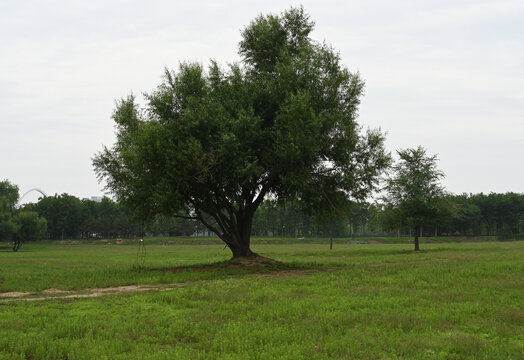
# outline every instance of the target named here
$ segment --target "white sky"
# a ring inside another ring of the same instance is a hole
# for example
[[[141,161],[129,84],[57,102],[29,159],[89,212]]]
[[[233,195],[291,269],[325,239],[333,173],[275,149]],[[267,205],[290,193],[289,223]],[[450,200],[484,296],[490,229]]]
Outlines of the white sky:
[[[211,58],[223,63],[238,60],[237,49],[241,29],[260,13],[278,12],[301,3],[317,24],[312,36],[315,40],[325,40],[340,52],[344,64],[352,71],[359,71],[367,84],[360,111],[360,121],[364,126],[379,127],[388,132],[386,145],[390,151],[421,145],[431,154],[439,154],[441,168],[446,174],[444,184],[450,192],[524,192],[524,1],[408,0],[302,1],[208,1],[56,0],[40,1],[0,0],[0,180],[7,179],[19,186],[21,194],[36,186],[49,195],[67,193],[83,198],[102,194],[102,185],[97,182],[91,163],[94,154],[115,141],[111,117],[115,100],[132,92],[138,95],[159,85],[164,66],[175,69],[180,61],[192,60],[207,64]],[[34,193],[25,200],[36,201],[38,194]]]

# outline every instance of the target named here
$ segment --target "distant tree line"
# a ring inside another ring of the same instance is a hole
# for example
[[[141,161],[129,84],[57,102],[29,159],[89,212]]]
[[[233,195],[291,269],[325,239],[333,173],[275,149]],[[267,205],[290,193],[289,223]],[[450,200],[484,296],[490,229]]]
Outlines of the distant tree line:
[[[120,204],[106,197],[99,201],[78,198],[68,194],[63,194],[41,198],[37,203],[24,205],[24,209],[29,209],[47,220],[47,230],[45,234],[45,239],[96,238],[126,238],[149,235],[154,236],[165,236],[192,235],[196,229],[194,222],[173,218],[159,217],[151,221],[143,221],[132,218],[130,211]]]
[[[105,197],[100,201],[81,199],[68,194],[57,195],[40,198],[38,202],[16,207],[18,199],[18,187],[6,181],[0,182],[0,241],[12,242],[17,249],[23,241],[33,241],[41,239],[68,239],[125,238],[147,236],[170,236],[211,235],[203,225],[195,221],[170,217],[158,217],[151,221],[143,221],[133,218],[130,210],[109,198]],[[395,208],[388,204],[376,202],[353,203],[340,214],[330,217],[308,214],[296,203],[280,203],[269,199],[263,201],[254,217],[252,231],[253,236],[319,237],[340,236],[412,236],[415,230],[402,219],[403,215]],[[504,193],[447,195],[439,199],[437,211],[431,220],[421,226],[420,233],[426,236],[476,236],[495,235],[503,237],[524,233],[524,194],[508,192]]]
[[[270,200],[265,200],[255,215],[253,226],[253,235],[264,236],[289,236],[298,237],[340,235],[368,236],[366,235],[412,236],[415,230],[403,221],[402,214],[392,206],[381,203],[371,203],[367,202],[355,203],[349,208],[343,216],[337,217],[335,221],[324,221],[315,216],[309,216],[299,210],[298,206],[291,204],[278,204]],[[432,219],[421,226],[420,232],[426,236],[486,236],[495,235],[505,237],[516,234],[524,233],[524,194],[510,192],[505,193],[446,195],[439,200],[438,210]]]
[[[478,194],[466,194],[449,196],[447,200],[451,203],[452,215],[440,230],[444,233],[463,235],[496,235],[505,236],[524,232],[524,194],[520,194],[509,192],[504,194],[498,193],[491,193],[487,195],[482,193]]]

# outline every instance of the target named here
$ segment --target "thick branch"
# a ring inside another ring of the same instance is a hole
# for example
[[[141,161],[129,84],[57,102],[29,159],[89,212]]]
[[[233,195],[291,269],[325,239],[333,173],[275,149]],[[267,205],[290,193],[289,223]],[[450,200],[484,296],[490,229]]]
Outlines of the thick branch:
[[[224,234],[228,232],[228,228],[227,219],[224,219],[219,210],[215,207],[214,209],[204,209],[206,213],[213,217],[213,218]]]
[[[207,222],[204,218],[202,214],[199,210],[196,210],[197,215],[198,219],[199,220],[210,230],[214,232],[219,238],[225,242],[228,246],[231,245],[231,242],[225,237],[223,233],[222,233],[215,227]]]
[[[257,209],[264,199],[265,195],[267,194],[268,188],[269,187],[262,187],[258,195],[252,203],[254,209]]]
[[[214,193],[215,203],[216,201],[215,208],[216,217],[214,217],[220,224],[225,233],[229,233],[232,239],[236,241],[242,239],[238,230],[238,224],[241,220],[230,201],[226,198],[221,197],[216,189],[215,189]],[[227,211],[227,215],[222,212]]]

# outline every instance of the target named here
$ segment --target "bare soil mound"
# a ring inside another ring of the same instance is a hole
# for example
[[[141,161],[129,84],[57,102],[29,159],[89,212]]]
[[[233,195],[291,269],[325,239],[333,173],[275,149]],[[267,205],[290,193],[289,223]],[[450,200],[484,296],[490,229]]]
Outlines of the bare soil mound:
[[[247,257],[243,257],[233,258],[228,261],[228,267],[233,268],[256,269],[273,269],[278,268],[283,264],[277,261],[257,254],[258,255]]]
[[[202,265],[186,266],[171,268],[154,269],[148,270],[154,272],[182,272],[186,271],[199,272],[204,272],[220,270],[237,270],[258,271],[260,270],[273,272],[295,270],[295,269],[281,262],[259,255],[254,256],[233,258],[227,261],[220,262],[207,265]]]

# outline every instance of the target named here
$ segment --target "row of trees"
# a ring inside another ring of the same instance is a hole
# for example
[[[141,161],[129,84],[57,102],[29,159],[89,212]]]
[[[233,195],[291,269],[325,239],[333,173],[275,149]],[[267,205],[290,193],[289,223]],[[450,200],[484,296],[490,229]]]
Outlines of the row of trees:
[[[520,194],[510,192],[502,194],[498,193],[484,194],[464,194],[451,196],[447,198],[452,205],[453,215],[450,220],[442,226],[442,232],[451,234],[470,235],[495,235],[506,236],[524,232],[524,194]]]
[[[265,200],[256,213],[253,222],[252,234],[258,236],[276,236],[299,237],[324,237],[332,235],[365,234],[366,228],[367,217],[363,218],[367,212],[369,205],[368,203],[354,203],[341,214],[343,216],[334,216],[330,218],[317,214],[312,214],[303,211],[299,204],[293,203],[279,203],[273,200]]]
[[[260,207],[254,219],[253,228],[253,235],[264,236],[285,236],[298,237],[340,235],[349,236],[410,236],[415,234],[415,228],[405,221],[399,211],[390,205],[380,202],[364,202],[352,204],[342,217],[327,222],[315,216],[310,216],[301,211],[297,204],[280,204],[267,199]],[[495,235],[506,237],[524,232],[524,194],[509,192],[505,193],[445,195],[438,200],[436,216],[421,224],[419,232],[427,236],[486,236]]]
[[[0,181],[0,242],[10,243],[14,251],[18,250],[24,241],[37,241],[43,239],[99,238],[133,237],[146,235],[163,236],[192,235],[199,228],[197,223],[172,217],[158,217],[149,221],[139,221],[131,218],[131,212],[118,203],[106,197],[99,202],[86,199],[80,199],[74,196],[66,194],[40,198],[37,203],[32,203],[17,207],[19,199],[19,187],[8,180]]]
[[[436,209],[435,215],[425,222],[421,223],[418,232],[397,207],[385,202],[367,202],[353,203],[341,214],[328,219],[317,214],[308,214],[296,203],[279,203],[274,200],[264,200],[253,218],[252,234],[257,236],[324,237],[333,235],[348,236],[410,236],[417,233],[427,235],[452,235],[469,236],[492,235],[507,236],[524,232],[524,194],[510,193],[497,193],[479,194],[444,195],[433,205]],[[18,187],[6,181],[0,182],[0,240],[13,242],[17,250],[24,240],[32,241],[44,238],[50,239],[135,237],[147,235],[154,236],[173,236],[198,234],[205,234],[205,226],[192,220],[169,217],[158,217],[151,221],[136,221],[131,218],[131,212],[120,204],[106,197],[99,202],[64,194],[41,198],[37,203],[25,205],[17,210]]]
[[[46,239],[93,238],[123,238],[141,236],[146,234],[156,236],[192,235],[195,230],[195,223],[174,218],[158,217],[150,221],[141,221],[132,218],[130,210],[106,197],[99,201],[95,201],[87,199],[80,199],[71,195],[64,194],[41,198],[37,203],[24,205],[24,209],[34,211],[47,220],[47,231],[45,235]]]
[[[168,236],[191,235],[196,233],[205,234],[204,227],[197,222],[173,217],[158,217],[151,221],[136,221],[131,218],[131,212],[121,205],[106,197],[100,202],[79,198],[65,194],[40,199],[38,203],[25,205],[22,209],[26,212],[33,212],[47,221],[46,239],[102,237],[106,238],[144,236]],[[398,236],[407,236],[416,233],[415,228],[405,220],[399,210],[383,202],[368,202],[352,203],[340,216],[327,219],[306,213],[296,203],[279,203],[273,200],[265,200],[254,216],[252,234],[258,236],[276,236],[307,237],[337,235],[370,236],[375,235]],[[524,232],[524,194],[508,193],[446,195],[438,199],[436,215],[420,225],[419,233],[436,236],[445,235],[470,236],[499,235],[505,236]]]
[[[140,225],[129,220],[129,212],[118,204],[107,198],[103,198],[102,201],[98,202],[86,199],[80,199],[74,196],[65,194],[41,198],[37,203],[25,205],[24,208],[36,212],[47,220],[47,231],[45,237],[48,239],[58,239],[125,236],[137,233],[141,230]]]

